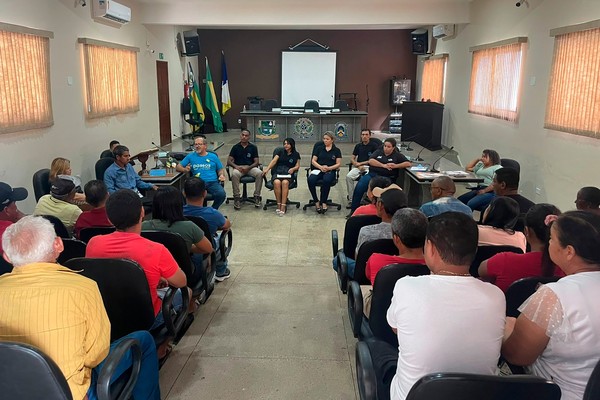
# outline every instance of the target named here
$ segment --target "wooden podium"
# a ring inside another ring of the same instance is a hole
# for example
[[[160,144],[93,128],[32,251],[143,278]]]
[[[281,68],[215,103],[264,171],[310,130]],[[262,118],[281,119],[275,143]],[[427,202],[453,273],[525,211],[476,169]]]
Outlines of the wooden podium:
[[[441,149],[441,141],[442,125],[444,105],[433,102],[409,101],[404,101],[401,108],[402,114],[402,141],[414,141],[422,146],[427,148],[432,151]]]
[[[159,151],[158,147],[157,148],[149,149],[141,151],[135,155],[131,157],[131,160],[139,160],[142,168],[138,175],[141,175],[147,173],[147,169],[146,164],[150,155],[155,153]]]

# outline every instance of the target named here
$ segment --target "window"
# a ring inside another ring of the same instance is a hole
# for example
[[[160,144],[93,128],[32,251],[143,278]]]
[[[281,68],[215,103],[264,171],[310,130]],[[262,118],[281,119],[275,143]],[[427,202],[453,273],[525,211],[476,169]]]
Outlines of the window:
[[[88,118],[95,118],[139,111],[138,79],[137,72],[137,56],[138,48],[103,42],[84,38],[80,38],[78,42],[83,43],[83,52],[85,76],[86,109]]]
[[[49,39],[53,37],[52,33],[9,24],[0,24],[0,94],[0,133],[7,133],[48,127],[53,125],[53,118],[50,85],[50,74]]]
[[[518,119],[519,92],[521,77],[521,68],[526,38],[520,37],[492,44],[479,46],[469,49],[473,52],[469,102],[468,112],[501,119],[513,122]]]
[[[430,58],[424,62],[422,77],[421,94],[421,98],[427,101],[428,100],[439,103],[444,103],[444,87],[446,71],[447,55],[438,55]]]
[[[554,30],[550,34],[555,37],[554,52],[549,87],[544,128],[552,129],[600,139],[600,21],[595,21],[596,28],[572,32],[572,30],[593,26],[594,22],[588,24]]]

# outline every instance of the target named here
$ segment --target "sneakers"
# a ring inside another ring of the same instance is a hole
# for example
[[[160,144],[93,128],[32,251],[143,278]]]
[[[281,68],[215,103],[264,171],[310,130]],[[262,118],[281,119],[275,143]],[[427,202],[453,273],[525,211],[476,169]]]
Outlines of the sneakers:
[[[219,282],[221,282],[229,278],[231,274],[230,270],[227,268],[222,274],[218,274],[215,276],[215,280]]]
[[[261,197],[259,196],[254,196],[254,200],[255,206],[256,208],[260,208],[262,205]]]
[[[234,201],[234,209],[239,210],[241,209],[241,202],[240,198],[235,198]]]

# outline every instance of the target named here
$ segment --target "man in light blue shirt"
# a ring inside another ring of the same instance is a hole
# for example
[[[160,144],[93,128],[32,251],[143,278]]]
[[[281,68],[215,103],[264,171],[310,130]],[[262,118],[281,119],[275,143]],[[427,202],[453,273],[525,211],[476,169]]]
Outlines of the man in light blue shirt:
[[[456,189],[454,181],[449,176],[440,176],[432,181],[430,190],[431,192],[432,201],[424,204],[420,207],[420,211],[424,213],[428,218],[450,211],[460,212],[472,217],[472,211],[470,207],[453,197],[455,193]]]
[[[108,167],[104,174],[104,181],[110,194],[120,189],[129,189],[141,195],[139,190],[149,190],[147,189],[157,190],[158,187],[150,183],[143,182],[139,176],[134,170],[132,166],[129,164],[130,158],[129,149],[125,146],[119,145],[114,148],[115,162]]]
[[[217,155],[207,151],[207,141],[205,137],[201,136],[194,139],[195,152],[189,154],[176,166],[176,170],[182,172],[190,172],[192,176],[200,178],[205,182],[207,192],[212,195],[213,199],[212,207],[217,210],[225,200],[226,194],[221,182],[225,182],[225,170]]]

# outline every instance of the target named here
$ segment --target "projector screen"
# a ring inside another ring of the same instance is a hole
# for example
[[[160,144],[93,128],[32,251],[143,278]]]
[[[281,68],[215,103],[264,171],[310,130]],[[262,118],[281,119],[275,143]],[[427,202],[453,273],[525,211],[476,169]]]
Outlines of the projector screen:
[[[335,99],[336,59],[337,53],[333,52],[314,52],[282,51],[282,62],[281,103],[282,107],[303,107],[307,100],[318,100],[320,107],[333,107]]]

